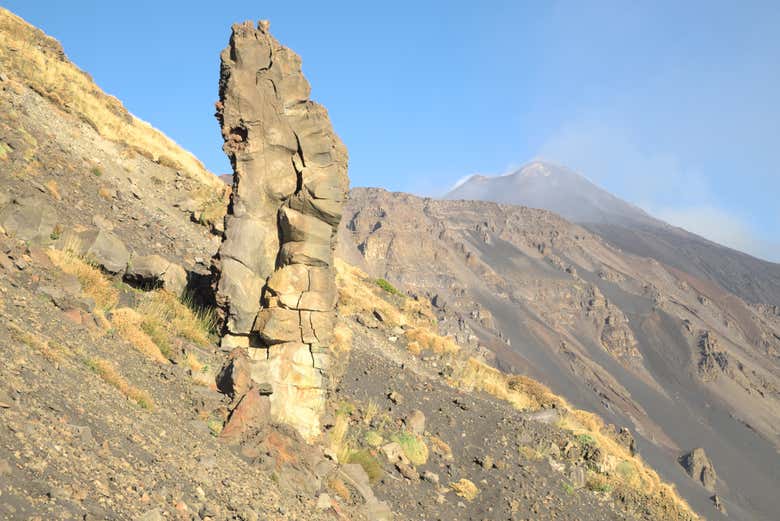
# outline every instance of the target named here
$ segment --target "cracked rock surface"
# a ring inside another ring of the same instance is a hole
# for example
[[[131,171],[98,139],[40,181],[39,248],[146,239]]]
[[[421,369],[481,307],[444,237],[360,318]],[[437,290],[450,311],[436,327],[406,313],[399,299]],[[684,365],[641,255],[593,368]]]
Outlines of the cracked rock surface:
[[[332,267],[336,233],[348,187],[346,148],[333,130],[325,108],[309,99],[310,87],[301,71],[301,59],[269,34],[267,22],[250,23],[234,24],[229,46],[221,53],[220,99],[216,108],[224,140],[224,149],[234,169],[232,198],[225,221],[224,239],[214,262],[218,306],[222,309],[224,324],[222,347],[247,349],[252,363],[252,384],[272,387],[270,402],[272,419],[293,425],[306,438],[319,434],[319,417],[324,403],[323,374],[326,368],[336,294]]]

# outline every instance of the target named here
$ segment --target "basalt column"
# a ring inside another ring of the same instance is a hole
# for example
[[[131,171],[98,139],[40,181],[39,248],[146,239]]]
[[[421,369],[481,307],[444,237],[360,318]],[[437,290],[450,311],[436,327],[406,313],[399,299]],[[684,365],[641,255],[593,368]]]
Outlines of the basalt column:
[[[348,187],[347,150],[333,130],[325,108],[309,99],[310,87],[302,73],[300,57],[274,40],[268,30],[268,23],[261,21],[256,28],[249,22],[233,25],[229,46],[221,53],[220,101],[216,109],[225,142],[223,148],[231,162],[234,172],[232,197],[225,223],[225,237],[214,262],[217,279],[217,302],[223,313],[223,347],[246,349],[250,362],[252,387],[270,393],[272,419],[295,426],[307,439],[319,434],[319,418],[324,402],[324,372],[327,368],[329,343],[332,335],[336,297],[335,280],[332,264],[336,233]]]

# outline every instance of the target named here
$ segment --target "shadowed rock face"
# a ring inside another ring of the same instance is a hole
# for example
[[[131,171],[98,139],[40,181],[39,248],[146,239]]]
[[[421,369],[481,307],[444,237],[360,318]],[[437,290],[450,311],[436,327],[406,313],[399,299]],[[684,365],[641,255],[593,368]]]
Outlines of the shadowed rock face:
[[[327,348],[331,335],[336,294],[332,264],[335,236],[348,186],[346,149],[332,128],[325,108],[309,100],[310,88],[302,73],[300,57],[270,36],[267,22],[260,22],[256,28],[249,22],[234,25],[229,46],[221,53],[220,99],[216,114],[222,128],[224,147],[234,169],[232,198],[225,221],[225,236],[214,263],[217,303],[224,315],[223,347],[246,349],[252,362],[251,377],[254,385],[271,385],[271,417],[295,426],[307,438],[319,432],[319,415],[323,402],[323,371],[327,365]]]

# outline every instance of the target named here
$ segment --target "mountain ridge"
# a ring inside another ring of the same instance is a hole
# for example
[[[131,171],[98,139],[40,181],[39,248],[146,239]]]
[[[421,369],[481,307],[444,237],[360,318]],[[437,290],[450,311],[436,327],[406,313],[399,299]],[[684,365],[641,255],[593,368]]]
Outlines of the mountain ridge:
[[[532,161],[509,175],[472,178],[459,185],[444,195],[443,199],[484,200],[550,210],[592,231],[626,252],[652,258],[681,270],[717,283],[729,291],[751,302],[780,306],[780,264],[757,258],[746,253],[720,244],[658,219],[639,208],[613,195],[573,170],[543,161]]]

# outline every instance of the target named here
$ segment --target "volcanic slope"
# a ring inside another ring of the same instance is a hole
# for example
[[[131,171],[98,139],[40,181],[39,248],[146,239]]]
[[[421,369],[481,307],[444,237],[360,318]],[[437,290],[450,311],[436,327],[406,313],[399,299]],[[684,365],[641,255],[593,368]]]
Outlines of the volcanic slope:
[[[266,424],[236,439],[230,426],[242,417],[228,414],[230,395],[217,384],[228,355],[216,346],[209,294],[209,261],[219,246],[229,190],[164,135],[137,120],[68,61],[57,42],[4,9],[0,12],[0,295],[0,519],[198,519],[203,520],[324,519],[440,519],[528,518],[539,519],[696,519],[685,504],[632,451],[632,436],[577,410],[533,380],[503,375],[486,365],[476,347],[439,336],[429,304],[342,264],[339,277],[340,355],[331,372],[338,385],[330,400],[324,437],[310,446],[282,425]],[[444,312],[443,326],[459,319]]]
[[[719,476],[716,491],[731,514],[744,519],[772,519],[779,503],[773,491],[780,482],[779,433],[780,317],[773,307],[749,304],[715,284],[652,260],[624,253],[596,235],[547,211],[475,201],[438,201],[375,189],[353,189],[340,234],[340,255],[373,275],[409,289],[441,310],[440,328],[481,352],[493,354],[497,367],[534,377],[577,406],[596,412],[618,425],[630,425],[639,435],[639,451],[667,479],[673,482],[693,506],[709,518],[720,518],[711,501],[712,493],[690,478],[676,460],[695,447],[702,447],[710,457]]]
[[[749,302],[780,306],[780,264],[765,261],[715,243],[697,235],[654,218],[638,208],[614,196],[572,170],[545,161],[535,161],[525,165],[515,172],[502,176],[473,176],[451,190],[444,198],[464,200],[483,200],[550,210],[573,222],[580,224],[626,252],[655,259],[664,264],[716,284]]]

